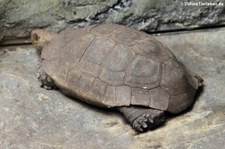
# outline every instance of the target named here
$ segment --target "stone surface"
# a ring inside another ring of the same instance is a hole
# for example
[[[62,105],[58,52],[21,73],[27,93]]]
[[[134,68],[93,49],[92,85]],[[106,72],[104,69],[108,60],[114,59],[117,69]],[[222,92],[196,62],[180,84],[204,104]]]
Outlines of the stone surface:
[[[114,111],[108,111],[90,106],[77,100],[64,96],[60,91],[52,90],[46,90],[40,87],[35,75],[35,71],[38,60],[38,55],[32,46],[10,47],[1,47],[0,52],[0,148],[16,148],[20,149],[41,148],[50,148],[54,149],[65,148],[71,148],[78,149],[82,148],[99,149],[144,149],[148,148],[152,149],[156,149],[160,148],[165,149],[178,149],[182,148],[199,149],[203,148],[205,149],[224,148],[225,144],[225,91],[225,46],[222,39],[225,39],[225,28],[214,30],[191,32],[169,35],[157,36],[155,37],[160,40],[174,52],[178,59],[194,71],[201,75],[205,81],[205,86],[204,90],[196,102],[192,110],[176,117],[171,117],[165,125],[153,131],[141,134],[137,134],[123,118],[120,114]]]
[[[204,26],[224,24],[225,18],[225,0],[216,0],[218,1],[210,0],[189,0],[189,2],[186,0],[142,0],[83,0],[23,0],[18,1],[6,0],[0,0],[0,41],[9,39],[29,37],[31,30],[35,28],[45,28],[45,29],[57,32],[67,27],[73,27],[75,28],[85,26],[96,23],[118,23],[149,32],[155,31],[176,30],[176,29],[193,28]],[[217,2],[219,5],[211,6],[192,6],[201,1],[204,5],[207,2]]]

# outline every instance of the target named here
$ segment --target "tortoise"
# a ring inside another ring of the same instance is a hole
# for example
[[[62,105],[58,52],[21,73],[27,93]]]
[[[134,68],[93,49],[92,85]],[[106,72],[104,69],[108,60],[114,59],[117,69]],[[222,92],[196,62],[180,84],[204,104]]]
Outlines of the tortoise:
[[[112,24],[103,24],[99,25],[92,25],[79,29],[67,28],[58,33],[53,33],[38,29],[32,31],[31,36],[32,42],[41,52],[41,56],[37,75],[42,87],[46,89],[53,89],[57,87],[65,94],[99,107],[116,109],[122,113],[134,129],[139,132],[143,132],[149,130],[154,129],[165,123],[166,117],[166,113],[178,114],[185,110],[193,105],[196,92],[203,84],[202,78],[188,69],[188,68],[178,61],[174,54],[165,46],[151,36],[143,32],[120,25]]]

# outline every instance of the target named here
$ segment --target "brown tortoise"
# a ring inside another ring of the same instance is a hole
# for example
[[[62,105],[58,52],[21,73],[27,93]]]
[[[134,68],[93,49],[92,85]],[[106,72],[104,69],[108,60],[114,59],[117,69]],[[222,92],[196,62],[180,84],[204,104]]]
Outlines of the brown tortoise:
[[[58,34],[50,33],[40,30],[33,30],[31,36],[34,46],[43,48],[41,55],[41,60],[38,69],[38,79],[41,81],[43,88],[50,89],[56,86],[62,90],[65,94],[72,96],[88,103],[98,106],[108,108],[114,108],[123,113],[126,118],[137,131],[142,132],[148,129],[151,129],[163,123],[165,118],[165,111],[175,114],[182,112],[193,104],[193,99],[197,89],[202,85],[203,81],[199,76],[193,73],[176,59],[169,49],[153,38],[149,35],[139,31],[122,26],[113,24],[107,24],[103,25],[94,25],[80,29],[66,29]]]

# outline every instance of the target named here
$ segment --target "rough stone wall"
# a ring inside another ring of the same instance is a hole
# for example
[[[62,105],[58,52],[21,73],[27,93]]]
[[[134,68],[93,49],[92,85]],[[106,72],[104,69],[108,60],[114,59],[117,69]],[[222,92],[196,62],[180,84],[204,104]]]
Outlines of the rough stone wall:
[[[37,0],[22,0],[18,1],[12,0],[0,0],[0,40],[5,39],[25,38],[29,37],[30,31],[35,28],[44,28],[48,30],[57,32],[67,27],[75,27],[73,28],[81,27],[96,23],[118,23],[149,32],[156,31],[172,30],[188,28],[193,28],[212,25],[224,24],[225,20],[225,0],[189,0],[189,3],[204,2],[215,2],[224,4],[224,6],[219,5],[211,6],[187,6],[187,0],[113,0]]]

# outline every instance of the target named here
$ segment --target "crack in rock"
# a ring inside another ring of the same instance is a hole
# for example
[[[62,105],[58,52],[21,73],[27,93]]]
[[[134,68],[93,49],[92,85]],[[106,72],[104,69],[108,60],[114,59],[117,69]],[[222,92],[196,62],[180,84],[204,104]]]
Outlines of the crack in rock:
[[[109,7],[102,11],[98,13],[92,18],[90,19],[93,20],[95,22],[103,22],[108,18],[110,13],[112,14],[112,11],[126,11],[132,4],[132,0],[118,0],[117,3],[116,2],[113,6]]]

